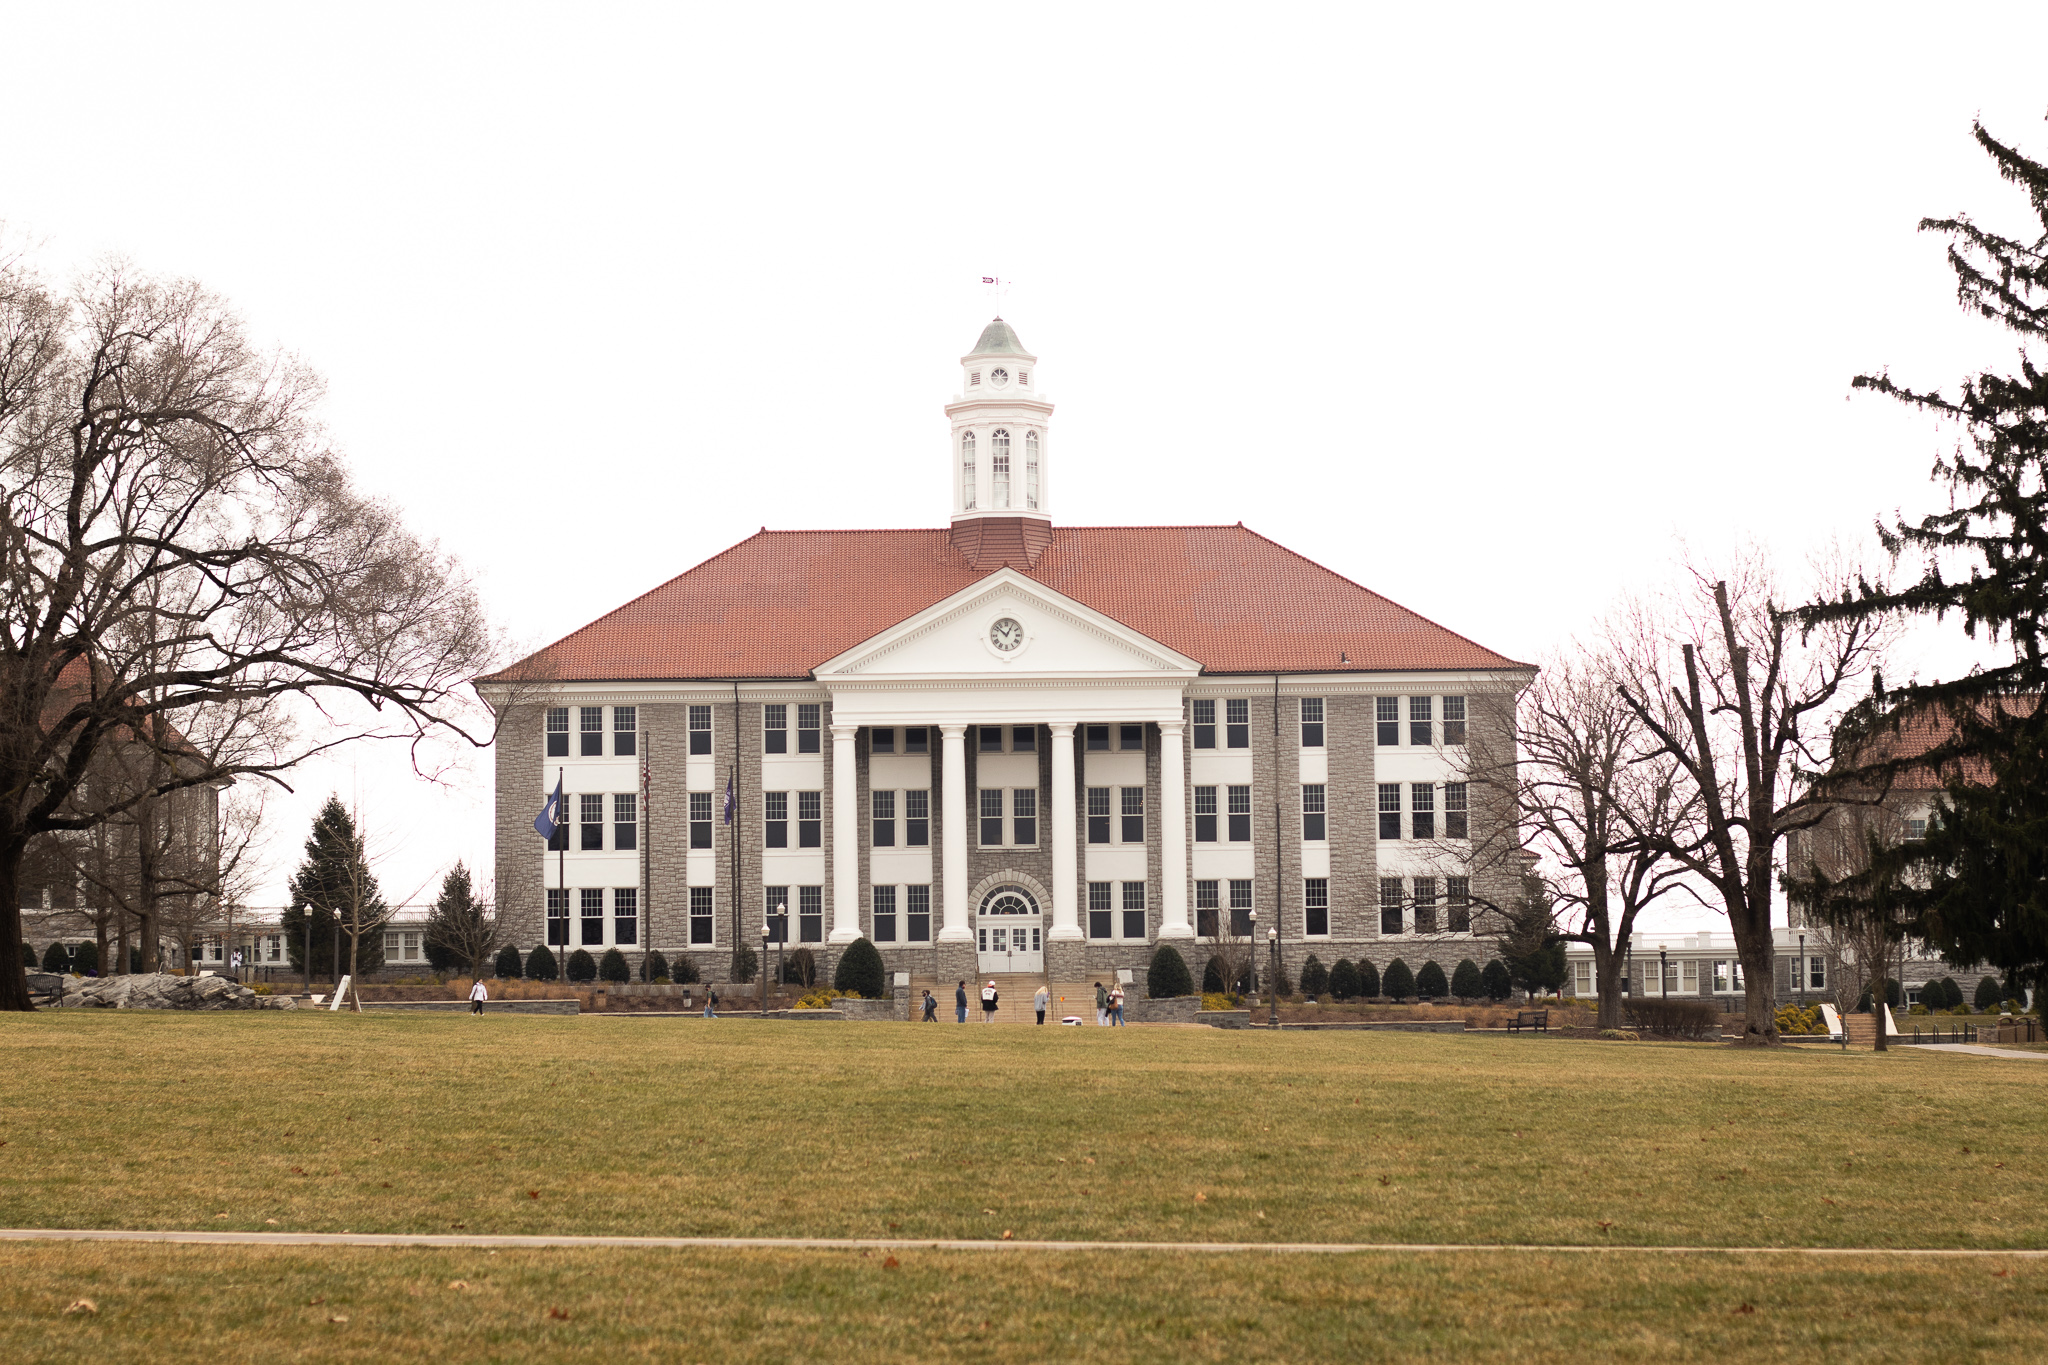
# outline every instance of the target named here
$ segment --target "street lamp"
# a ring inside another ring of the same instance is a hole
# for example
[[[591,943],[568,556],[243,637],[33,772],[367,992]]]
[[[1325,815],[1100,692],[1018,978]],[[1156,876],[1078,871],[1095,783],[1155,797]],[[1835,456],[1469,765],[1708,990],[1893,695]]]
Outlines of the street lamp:
[[[1799,1005],[1803,1008],[1804,1002],[1804,995],[1807,966],[1804,951],[1804,935],[1802,931],[1798,936],[1798,956],[1795,962],[1795,973],[1798,978],[1797,984],[1798,1000]]]
[[[759,998],[761,1013],[766,1014],[766,987],[767,983],[766,950],[770,941],[771,925],[765,921],[761,927],[762,950],[759,968],[761,975],[760,983],[757,993]]]
[[[1256,951],[1258,911],[1254,908],[1247,911],[1250,928],[1249,935],[1252,947],[1248,969],[1250,992],[1256,996],[1258,986],[1256,975],[1257,962]]]
[[[1269,978],[1275,987],[1269,994],[1270,1005],[1269,1016],[1269,1024],[1277,1030],[1278,1023],[1277,1010],[1277,987],[1281,974],[1278,954],[1277,929],[1269,927],[1267,934],[1271,959]]]
[[[1668,998],[1668,963],[1666,945],[1659,943],[1660,972],[1660,998]]]
[[[784,969],[784,955],[786,951],[787,927],[788,927],[786,902],[780,902],[776,908],[776,940],[778,957],[776,979],[779,999],[781,985],[786,984]]]

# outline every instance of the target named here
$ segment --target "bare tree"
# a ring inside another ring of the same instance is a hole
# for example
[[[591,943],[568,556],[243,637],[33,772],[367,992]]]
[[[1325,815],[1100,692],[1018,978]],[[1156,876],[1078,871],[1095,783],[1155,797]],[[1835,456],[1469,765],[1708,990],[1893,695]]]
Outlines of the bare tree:
[[[1725,579],[1687,566],[1688,589],[1655,621],[1638,664],[1639,677],[1618,687],[1621,698],[1677,768],[1685,800],[1698,803],[1700,829],[1663,833],[1632,822],[1631,834],[1698,877],[1726,913],[1745,974],[1745,1043],[1775,1045],[1772,913],[1779,844],[1791,833],[1818,824],[1832,804],[1798,776],[1822,769],[1836,716],[1846,706],[1845,689],[1873,667],[1890,632],[1882,620],[1846,620],[1800,630],[1790,613],[1778,609],[1775,577],[1761,555],[1751,550]],[[1835,596],[1855,575],[1825,572],[1820,597]]]
[[[482,744],[490,735],[456,687],[489,667],[495,646],[466,578],[435,546],[407,532],[391,509],[356,492],[312,416],[322,386],[298,361],[259,353],[223,302],[192,283],[151,281],[110,265],[61,297],[18,260],[0,261],[0,712],[0,1009],[31,1009],[19,954],[19,874],[29,841],[46,831],[87,830],[177,792],[247,776],[273,779],[309,755],[361,736],[392,735],[418,743],[437,731]],[[114,745],[151,752],[158,761],[133,788],[98,788],[87,782],[96,760]],[[303,741],[241,721],[305,702],[322,725]],[[145,967],[154,967],[153,929],[141,925]]]

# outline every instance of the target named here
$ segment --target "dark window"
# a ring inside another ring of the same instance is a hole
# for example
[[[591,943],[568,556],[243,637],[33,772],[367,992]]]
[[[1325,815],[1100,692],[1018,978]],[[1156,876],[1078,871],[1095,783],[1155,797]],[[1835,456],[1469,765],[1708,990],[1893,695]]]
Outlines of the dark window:
[[[604,799],[602,795],[581,795],[579,799],[579,850],[584,851],[601,851],[604,847]]]
[[[870,730],[871,754],[890,754],[895,752],[895,743],[896,733],[894,727],[882,727]]]
[[[1251,787],[1247,785],[1232,785],[1227,790],[1228,840],[1232,842],[1248,842],[1251,838]]]
[[[569,736],[568,707],[554,707],[548,709],[546,715],[546,757],[566,757],[569,753]]]
[[[798,753],[803,754],[820,754],[820,722],[821,708],[819,704],[809,704],[799,703],[798,708]]]
[[[1211,938],[1218,936],[1219,882],[1214,879],[1198,879],[1195,884],[1196,930],[1198,937]]]
[[[1015,845],[1030,846],[1037,844],[1036,828],[1037,812],[1037,788],[1013,790],[1012,795],[1013,835]]]
[[[1229,885],[1231,935],[1238,937],[1249,937],[1254,929],[1251,914],[1253,908],[1252,893],[1252,881],[1248,879],[1231,879]]]
[[[1003,792],[999,789],[982,789],[979,793],[980,823],[980,844],[985,847],[1001,846],[1003,839]]]
[[[907,888],[906,940],[910,942],[929,942],[931,938],[930,887],[926,885],[912,885]]]
[[[799,939],[805,943],[821,943],[823,939],[822,886],[803,886],[798,888],[799,896]]]
[[[1400,878],[1381,878],[1380,883],[1381,931],[1383,936],[1399,935],[1403,932],[1402,883]]]
[[[1106,787],[1091,787],[1086,789],[1087,817],[1087,841],[1091,844],[1108,844],[1110,840],[1110,789]]]
[[[1012,726],[1012,751],[1016,753],[1028,753],[1035,752],[1036,726]]]
[[[561,888],[547,888],[547,943],[552,946],[566,947],[569,943],[569,932],[568,891]]]
[[[1111,894],[1111,884],[1107,882],[1089,882],[1088,887],[1088,934],[1091,939],[1110,939],[1113,935],[1113,920]]]
[[[788,793],[780,791],[764,792],[764,847],[777,849],[788,848]]]
[[[1084,727],[1085,739],[1085,750],[1090,751],[1108,751],[1109,745],[1109,725],[1088,725]]]
[[[1249,748],[1248,700],[1226,700],[1226,748]]]
[[[637,754],[637,707],[613,707],[613,753],[618,756],[631,756]]]
[[[1443,741],[1446,747],[1464,745],[1466,741],[1466,698],[1462,696],[1445,696],[1443,700]]]
[[[1195,786],[1194,791],[1194,810],[1195,838],[1197,842],[1216,842],[1218,829],[1217,790],[1216,786]]]
[[[999,726],[978,726],[978,750],[982,753],[1003,753],[1003,728]]]
[[[1433,697],[1409,697],[1409,744],[1416,746],[1430,746],[1432,741]]]
[[[1121,817],[1121,842],[1128,844],[1143,843],[1145,836],[1144,801],[1145,790],[1141,787],[1126,787],[1121,789],[1120,809]]]
[[[1305,878],[1304,904],[1305,908],[1304,931],[1307,936],[1326,936],[1329,932],[1328,880],[1324,878]]]
[[[763,708],[763,752],[767,754],[785,754],[787,750],[787,704],[765,704]]]
[[[1413,920],[1415,933],[1434,933],[1437,929],[1437,901],[1436,882],[1434,878],[1416,878],[1413,882]]]
[[[689,754],[693,756],[709,756],[712,752],[712,708],[708,705],[690,705],[689,710]]]
[[[1197,749],[1214,749],[1216,745],[1215,701],[1199,699],[1192,701],[1193,747]]]
[[[580,928],[579,941],[582,946],[602,945],[604,940],[604,890],[600,888],[581,888],[580,893]]]
[[[874,847],[893,847],[895,843],[896,815],[896,793],[892,791],[873,791],[871,796],[872,842]]]
[[[713,804],[714,794],[710,792],[690,792],[689,798],[690,849],[713,849]]]
[[[1145,745],[1145,726],[1141,724],[1123,724],[1119,726],[1119,748],[1124,751],[1132,751],[1143,752]]]
[[[579,719],[580,756],[602,756],[604,750],[603,737],[604,709],[600,707],[581,707]]]
[[[1471,925],[1469,878],[1460,876],[1446,877],[1447,930],[1453,933],[1470,933]]]
[[[1435,814],[1434,785],[1427,783],[1411,783],[1412,823],[1412,837],[1416,839],[1433,839],[1435,835]]]
[[[1304,841],[1324,841],[1326,837],[1326,786],[1322,784],[1307,784],[1302,787],[1303,837]]]
[[[1444,817],[1445,837],[1453,839],[1467,839],[1469,834],[1468,789],[1466,783],[1447,783],[1445,787]]]
[[[637,797],[633,794],[615,794],[613,798],[614,850],[625,851],[637,849]]]
[[[1324,745],[1324,701],[1320,698],[1301,698],[1300,703],[1300,743],[1303,748],[1318,748]]]
[[[1398,746],[1400,739],[1399,699],[1395,697],[1377,697],[1375,701],[1376,727],[1376,743],[1381,746]]]
[[[709,945],[714,943],[714,917],[713,888],[706,886],[689,888],[689,937],[692,945]]]
[[[930,843],[929,791],[921,789],[905,792],[905,845],[911,847],[928,847]]]
[[[876,943],[894,943],[897,937],[897,908],[896,886],[877,886],[872,887],[872,912],[873,938]]]
[[[763,921],[770,930],[768,941],[772,943],[786,943],[788,939],[788,910],[789,890],[788,886],[764,886]],[[764,971],[771,970],[764,962],[762,966]]]
[[[797,793],[798,844],[799,848],[822,848],[822,793],[818,791],[801,791]]]
[[[1378,788],[1378,808],[1379,826],[1378,831],[1380,839],[1399,839],[1401,835],[1401,788],[1399,783],[1379,783]]]
[[[1147,937],[1146,896],[1146,884],[1142,882],[1124,882],[1122,888],[1123,935],[1125,939],[1142,940]]]
[[[637,888],[619,888],[613,890],[613,943],[620,946],[637,945]]]
[[[909,754],[927,754],[929,750],[929,731],[927,727],[911,727],[904,730],[904,753]]]

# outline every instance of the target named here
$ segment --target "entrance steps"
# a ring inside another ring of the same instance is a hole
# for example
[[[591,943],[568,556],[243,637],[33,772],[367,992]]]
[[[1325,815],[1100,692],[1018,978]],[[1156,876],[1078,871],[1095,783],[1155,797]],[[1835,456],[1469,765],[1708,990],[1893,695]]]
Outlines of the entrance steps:
[[[1039,986],[1047,982],[1044,974],[991,974],[967,980],[969,1023],[981,1023],[980,993],[983,986],[993,979],[1000,998],[995,1023],[1033,1023],[1032,999]],[[923,991],[929,990],[939,1001],[938,1015],[941,1022],[954,1022],[956,980],[942,980],[914,975],[908,988],[913,1022],[919,1018]],[[1049,1020],[1056,1018],[1057,1001],[1048,1012]]]

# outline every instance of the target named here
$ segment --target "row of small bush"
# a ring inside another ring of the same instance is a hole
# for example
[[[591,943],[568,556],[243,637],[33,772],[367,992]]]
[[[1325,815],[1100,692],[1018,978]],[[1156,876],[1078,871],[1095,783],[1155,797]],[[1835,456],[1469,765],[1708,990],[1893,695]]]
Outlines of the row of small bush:
[[[1950,976],[1926,983],[1921,989],[1921,1001],[1910,1008],[1912,1014],[1942,1013],[1963,1016],[1979,1013],[2021,1013],[2022,1008],[2018,1001],[2004,998],[1998,978],[1986,976],[1980,979],[1974,991],[1974,1006],[1966,1001],[1960,987]],[[1886,1002],[1895,1010],[1902,1007],[1904,991],[1897,980],[1888,978],[1885,985]],[[1857,1012],[1869,1012],[1872,1007],[1872,993],[1866,984],[1857,1004]]]
[[[1419,971],[1413,971],[1399,958],[1389,963],[1383,975],[1371,960],[1340,959],[1327,969],[1313,952],[1304,961],[1298,986],[1303,996],[1341,1000],[1389,998],[1399,1003],[1412,999],[1506,1000],[1513,985],[1505,965],[1496,958],[1483,969],[1471,959],[1462,960],[1448,978],[1439,963],[1427,960]],[[1162,944],[1155,950],[1148,974],[1148,995],[1152,998],[1173,998],[1197,993],[1184,959],[1171,944]],[[1228,969],[1219,957],[1210,958],[1199,990],[1206,1005],[1210,999],[1236,999],[1251,983],[1226,980]],[[1287,981],[1283,972],[1280,981],[1268,983],[1268,988],[1280,996],[1293,995],[1296,983]]]
[[[1782,1006],[1775,1012],[1774,1021],[1778,1034],[1787,1036],[1826,1035],[1827,1029],[1821,1007],[1817,1004],[1803,1007],[1795,1005]]]

